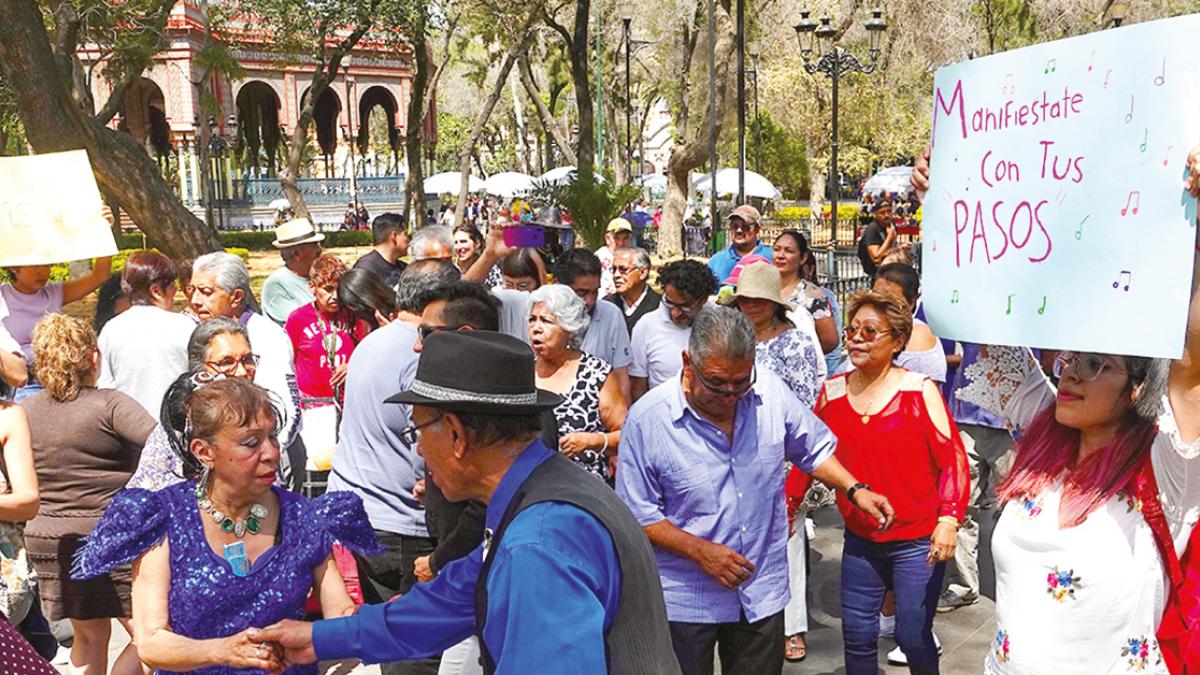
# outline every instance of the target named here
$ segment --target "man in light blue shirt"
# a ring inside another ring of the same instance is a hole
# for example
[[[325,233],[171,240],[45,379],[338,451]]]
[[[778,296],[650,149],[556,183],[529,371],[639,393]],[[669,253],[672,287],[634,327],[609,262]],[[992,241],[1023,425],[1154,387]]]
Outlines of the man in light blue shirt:
[[[731,242],[729,246],[713,255],[707,264],[719,283],[724,283],[736,265],[745,255],[758,254],[771,261],[773,254],[773,249],[759,241],[760,225],[761,216],[756,208],[748,205],[743,205],[736,208],[729,216],[728,227]]]
[[[308,285],[308,277],[312,264],[322,253],[321,242],[324,238],[307,218],[297,218],[280,225],[276,230],[276,239],[271,243],[280,251],[284,265],[273,272],[264,283],[262,290],[262,306],[263,314],[281,326],[285,324],[289,315],[297,308],[313,301],[313,295]]]
[[[785,460],[849,495],[852,502],[888,527],[894,514],[886,498],[857,483],[834,456],[836,440],[829,430],[772,372],[755,370],[755,335],[752,325],[737,309],[708,306],[695,317],[681,375],[651,390],[632,407],[622,430],[616,488],[655,547],[675,652],[684,673],[711,673],[714,647],[719,644],[723,673],[780,673],[784,651],[783,609],[789,598],[786,554],[787,522],[784,496]]]

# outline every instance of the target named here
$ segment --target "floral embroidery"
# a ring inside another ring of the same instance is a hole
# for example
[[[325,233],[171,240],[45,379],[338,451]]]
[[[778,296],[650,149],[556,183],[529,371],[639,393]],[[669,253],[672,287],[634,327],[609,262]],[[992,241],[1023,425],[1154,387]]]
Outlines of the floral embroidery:
[[[1120,501],[1124,501],[1126,508],[1126,513],[1131,513],[1135,511],[1142,512],[1142,505],[1141,500],[1132,495],[1128,494],[1123,490],[1118,490],[1115,496]]]
[[[997,631],[995,638],[994,652],[998,663],[1006,663],[1009,659],[1009,650],[1010,652],[1009,637],[1007,631],[1001,629]]]
[[[1073,569],[1061,571],[1056,565],[1052,572],[1047,575],[1047,579],[1048,587],[1047,591],[1056,601],[1064,602],[1067,597],[1074,599],[1076,590],[1082,588],[1081,577],[1076,576]]]
[[[1036,498],[1025,496],[1019,500],[1020,514],[1026,521],[1037,517],[1042,511],[1043,501],[1040,497]]]
[[[1151,641],[1144,636],[1140,638],[1130,638],[1123,647],[1121,652],[1121,656],[1127,658],[1128,666],[1128,670],[1144,671],[1150,662]]]

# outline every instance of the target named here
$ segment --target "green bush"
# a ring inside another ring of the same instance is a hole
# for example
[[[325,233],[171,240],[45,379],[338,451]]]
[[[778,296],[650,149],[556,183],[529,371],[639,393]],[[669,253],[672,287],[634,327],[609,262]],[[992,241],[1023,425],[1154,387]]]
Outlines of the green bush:
[[[775,212],[774,219],[778,222],[801,222],[808,221],[812,216],[812,211],[810,207],[788,206]],[[840,204],[838,208],[838,218],[843,221],[858,218],[859,208],[857,204]],[[823,206],[823,214],[828,215],[830,211],[829,203]]]
[[[113,256],[112,267],[112,274],[120,274],[123,270],[126,262],[130,254],[143,249],[135,248],[120,251]],[[56,263],[51,266],[50,281],[66,281],[70,279],[68,263]],[[231,247],[224,250],[229,253],[239,256],[245,263],[249,262],[250,251],[245,248]],[[0,282],[8,283],[12,280],[6,269],[0,269]]]
[[[276,237],[273,231],[234,231],[220,233],[220,238],[226,249],[239,249],[249,251],[267,251],[274,250],[272,243]],[[357,230],[359,231],[348,231],[326,232],[323,244],[326,247],[372,246],[372,237],[370,231]],[[139,232],[124,234],[117,239],[118,249],[123,250],[136,250],[154,246],[154,243]]]

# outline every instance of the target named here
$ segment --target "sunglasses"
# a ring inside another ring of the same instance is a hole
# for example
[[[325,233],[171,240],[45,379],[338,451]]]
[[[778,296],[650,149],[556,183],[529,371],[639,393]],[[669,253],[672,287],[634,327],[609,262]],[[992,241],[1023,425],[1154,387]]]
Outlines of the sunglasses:
[[[700,307],[704,300],[700,300],[684,303],[675,303],[669,300],[665,294],[661,298],[661,303],[669,309],[676,309],[682,312],[689,314],[695,313],[699,311]]]
[[[756,382],[756,366],[752,367],[750,378],[745,384],[741,385],[734,389],[727,389],[719,387],[705,378],[698,368],[693,363],[692,368],[692,372],[703,387],[711,393],[718,396],[739,398],[746,394],[753,387]]]
[[[1052,370],[1055,378],[1061,379],[1067,368],[1071,368],[1075,377],[1084,382],[1093,382],[1107,369],[1111,369],[1117,372],[1128,374],[1128,371],[1111,363],[1099,355],[1088,353],[1062,352],[1055,359]]]
[[[853,339],[857,336],[860,336],[862,341],[867,342],[874,342],[883,334],[890,332],[870,324],[862,324],[857,326],[851,325],[844,328],[845,339],[849,341]]]

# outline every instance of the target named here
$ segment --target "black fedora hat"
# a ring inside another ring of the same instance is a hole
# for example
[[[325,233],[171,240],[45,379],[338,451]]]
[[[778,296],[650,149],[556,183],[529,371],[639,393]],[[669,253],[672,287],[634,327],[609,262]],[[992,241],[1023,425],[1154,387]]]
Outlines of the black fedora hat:
[[[429,406],[453,411],[513,415],[540,413],[556,406],[563,400],[561,396],[536,388],[534,370],[534,354],[528,345],[514,337],[491,331],[449,331],[431,334],[424,342],[415,378],[409,389],[389,397],[386,402]]]

